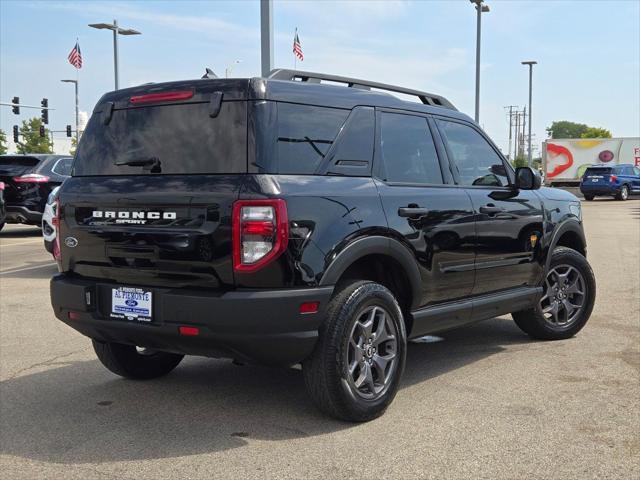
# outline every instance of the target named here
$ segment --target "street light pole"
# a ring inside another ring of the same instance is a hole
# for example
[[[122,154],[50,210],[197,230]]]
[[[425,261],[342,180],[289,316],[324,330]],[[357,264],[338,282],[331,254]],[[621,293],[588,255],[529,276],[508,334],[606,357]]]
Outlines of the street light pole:
[[[537,64],[537,61],[523,61],[522,64],[524,65],[528,65],[529,69],[529,115],[528,138],[528,166],[531,167],[532,165],[532,147],[531,149],[532,141],[532,75],[533,65]]]
[[[490,11],[489,6],[484,4],[483,0],[470,0],[470,2],[474,4],[477,11],[477,22],[476,55],[476,67],[475,100],[475,114],[474,118],[477,124],[479,123],[480,81],[480,66],[481,44],[481,17],[482,13]]]
[[[140,35],[141,32],[131,29],[119,27],[117,20],[114,19],[112,24],[103,23],[93,24],[89,24],[90,27],[98,29],[107,29],[113,31],[114,62],[115,90],[119,90],[119,86],[118,49],[118,35]]]
[[[73,80],[67,79],[65,80],[61,80],[61,82],[69,83],[73,83],[75,87],[75,115],[76,135],[76,146],[78,145],[79,139],[79,103],[78,84],[78,80]]]

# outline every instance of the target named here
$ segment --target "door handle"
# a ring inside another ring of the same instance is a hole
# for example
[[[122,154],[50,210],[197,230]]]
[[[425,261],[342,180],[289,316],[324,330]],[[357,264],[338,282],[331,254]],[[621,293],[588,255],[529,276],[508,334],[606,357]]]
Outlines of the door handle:
[[[480,213],[491,215],[494,215],[505,211],[505,209],[501,207],[496,207],[495,205],[489,204],[484,206],[483,206],[479,208]]]
[[[400,217],[411,218],[416,218],[428,215],[430,209],[419,207],[402,207],[398,209],[398,214]]]

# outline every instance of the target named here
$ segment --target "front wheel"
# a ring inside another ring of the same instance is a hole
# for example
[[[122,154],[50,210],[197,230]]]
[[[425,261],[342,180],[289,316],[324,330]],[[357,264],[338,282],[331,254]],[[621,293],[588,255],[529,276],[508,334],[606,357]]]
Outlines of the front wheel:
[[[537,306],[527,310],[511,313],[515,323],[525,332],[534,338],[545,340],[557,340],[572,337],[584,327],[590,316],[594,305],[596,294],[596,284],[592,269],[584,256],[574,250],[564,247],[558,247],[553,252],[550,267],[543,286],[544,292]]]
[[[620,189],[620,190],[616,196],[616,199],[623,201],[627,200],[629,195],[629,190],[627,185],[623,185]]]
[[[115,343],[100,342],[96,340],[92,340],[94,350],[98,358],[107,369],[116,374],[126,378],[140,380],[146,380],[160,377],[165,375],[172,371],[183,359],[183,355],[165,352],[152,351],[147,349],[134,346]]]
[[[392,293],[382,285],[366,281],[356,281],[341,288],[329,303],[326,319],[319,332],[319,338],[313,353],[303,364],[304,381],[309,395],[320,410],[338,419],[357,422],[368,421],[380,416],[391,402],[396,394],[406,360],[406,334],[402,313]]]

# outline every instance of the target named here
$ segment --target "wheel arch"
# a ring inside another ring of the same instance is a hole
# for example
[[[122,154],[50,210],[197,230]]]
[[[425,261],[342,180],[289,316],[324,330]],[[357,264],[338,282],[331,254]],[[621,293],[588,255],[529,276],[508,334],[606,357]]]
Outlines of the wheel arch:
[[[413,310],[419,306],[422,288],[421,287],[422,282],[420,272],[414,255],[405,245],[392,238],[381,236],[370,236],[354,240],[340,251],[327,267],[319,283],[320,286],[334,285],[339,282],[343,275],[355,266],[360,265],[368,260],[379,259],[383,261],[388,261],[402,273],[410,292],[410,299],[406,307]]]
[[[548,272],[550,267],[551,259],[554,249],[559,246],[567,247],[577,251],[586,258],[587,255],[586,240],[582,226],[577,220],[569,219],[559,225],[555,232],[550,243],[547,258],[545,264],[545,271]]]

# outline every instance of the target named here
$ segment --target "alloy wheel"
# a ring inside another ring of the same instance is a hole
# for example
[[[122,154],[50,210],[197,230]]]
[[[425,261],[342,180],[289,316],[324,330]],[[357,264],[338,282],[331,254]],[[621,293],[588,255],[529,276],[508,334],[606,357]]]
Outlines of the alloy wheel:
[[[396,328],[392,318],[386,310],[379,306],[370,306],[360,313],[350,332],[348,347],[346,351],[347,381],[352,391],[360,397],[371,400],[378,398],[385,393],[393,379],[398,362],[398,341]]]
[[[547,323],[554,328],[566,328],[577,320],[585,305],[587,292],[586,283],[583,276],[579,270],[572,266],[564,264],[554,267],[548,274],[545,281],[545,292],[540,301],[540,307]]]

